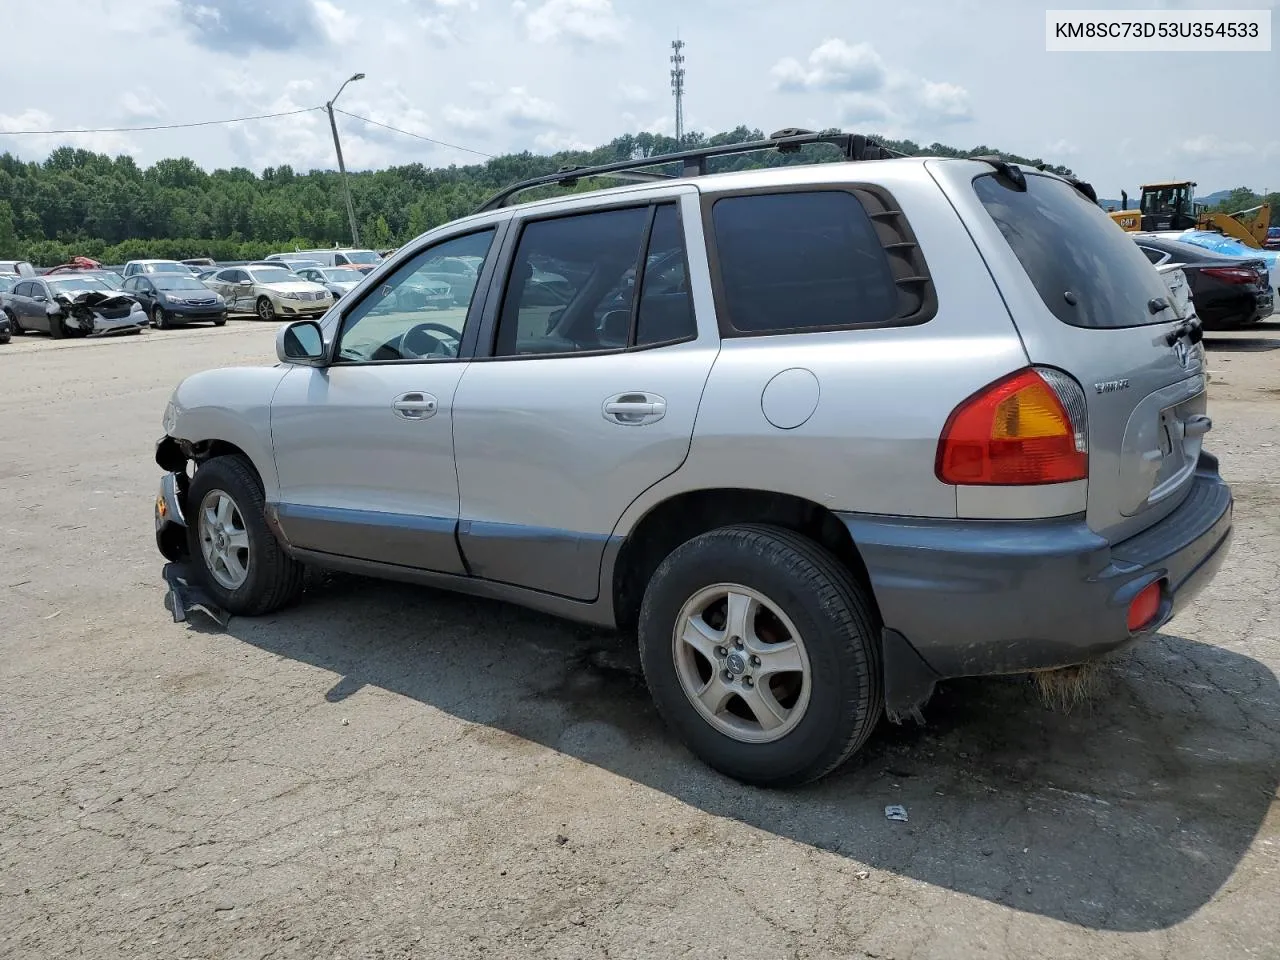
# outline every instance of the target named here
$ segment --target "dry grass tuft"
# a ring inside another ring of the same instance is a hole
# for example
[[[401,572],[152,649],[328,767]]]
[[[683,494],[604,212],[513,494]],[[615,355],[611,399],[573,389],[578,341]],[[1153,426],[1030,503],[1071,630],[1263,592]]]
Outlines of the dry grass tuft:
[[[1074,708],[1089,701],[1099,692],[1101,687],[1102,667],[1097,661],[1074,666],[1034,672],[1032,676],[1041,700],[1046,707],[1068,713]]]

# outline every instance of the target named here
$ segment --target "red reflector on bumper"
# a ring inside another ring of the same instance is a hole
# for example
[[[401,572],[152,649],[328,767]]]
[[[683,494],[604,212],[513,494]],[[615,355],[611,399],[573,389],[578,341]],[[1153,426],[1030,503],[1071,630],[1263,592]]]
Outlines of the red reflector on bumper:
[[[1140,630],[1154,620],[1160,609],[1161,597],[1161,581],[1157,581],[1144,588],[1131,602],[1128,613],[1128,631],[1133,632]]]

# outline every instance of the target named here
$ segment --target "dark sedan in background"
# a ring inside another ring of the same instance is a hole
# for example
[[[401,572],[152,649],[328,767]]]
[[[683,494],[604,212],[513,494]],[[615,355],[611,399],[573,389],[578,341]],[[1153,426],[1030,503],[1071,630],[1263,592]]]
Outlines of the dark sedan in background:
[[[1275,307],[1269,281],[1269,272],[1266,260],[1223,255],[1181,241],[1135,233],[1134,238],[1140,249],[1155,266],[1179,266],[1186,275],[1197,314],[1206,328],[1222,329],[1252,324],[1270,317]]]
[[[194,276],[184,276],[173,272],[131,276],[124,283],[124,292],[139,301],[154,328],[166,329],[172,326],[207,322],[222,327],[227,321],[227,306],[225,300]]]

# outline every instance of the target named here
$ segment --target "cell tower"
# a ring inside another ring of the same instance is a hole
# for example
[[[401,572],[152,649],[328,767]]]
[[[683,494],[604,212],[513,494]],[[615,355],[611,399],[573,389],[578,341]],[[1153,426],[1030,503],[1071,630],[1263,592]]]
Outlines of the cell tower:
[[[682,147],[684,127],[683,112],[684,79],[685,73],[684,65],[685,58],[682,52],[685,45],[684,41],[677,39],[671,42],[673,53],[669,60],[673,66],[670,72],[671,89],[675,100],[675,137],[678,150]]]

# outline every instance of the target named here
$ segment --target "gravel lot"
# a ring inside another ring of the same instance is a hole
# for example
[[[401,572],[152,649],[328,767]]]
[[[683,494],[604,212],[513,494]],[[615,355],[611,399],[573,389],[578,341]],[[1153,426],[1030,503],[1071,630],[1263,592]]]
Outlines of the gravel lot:
[[[820,785],[786,793],[752,791],[707,771],[663,732],[638,678],[638,661],[625,641],[496,604],[348,577],[316,577],[302,606],[262,620],[234,619],[226,633],[199,619],[176,625],[167,611],[150,519],[158,471],[151,459],[166,396],[180,377],[210,366],[273,360],[273,327],[235,321],[225,328],[156,332],[105,342],[20,337],[0,352],[0,856],[0,957],[207,958],[725,957],[742,958],[1231,958],[1280,956],[1280,691],[1280,605],[1275,588],[1280,547],[1280,323],[1211,341],[1212,442],[1238,497],[1233,553],[1210,592],[1158,637],[1108,666],[1098,698],[1066,714],[1045,708],[1024,680],[949,683],[926,710],[926,726],[882,727],[860,760]],[[909,823],[886,821],[884,806],[905,804]]]

